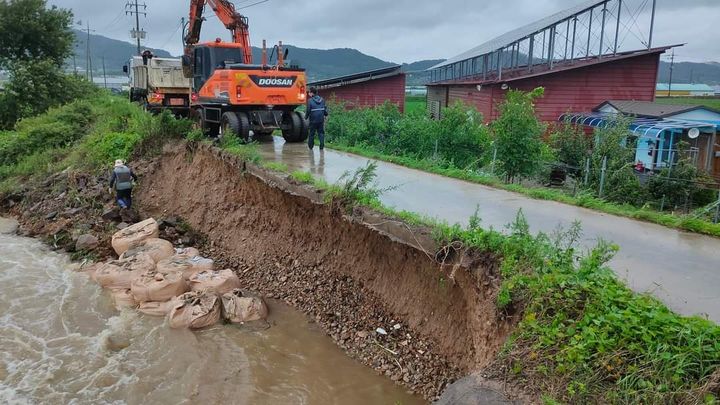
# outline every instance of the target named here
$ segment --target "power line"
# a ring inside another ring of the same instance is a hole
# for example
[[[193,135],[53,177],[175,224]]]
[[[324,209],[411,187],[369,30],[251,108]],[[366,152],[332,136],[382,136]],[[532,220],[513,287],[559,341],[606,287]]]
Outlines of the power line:
[[[142,13],[142,15],[147,18],[147,11],[146,13],[147,6],[145,3],[141,4],[138,3],[138,0],[135,0],[126,2],[125,11],[126,15],[135,16],[136,24],[135,29],[131,31],[131,36],[137,40],[137,52],[139,56],[141,53],[141,45],[140,41],[145,38],[145,31],[140,29],[139,22],[139,17]],[[139,7],[142,6],[144,11],[139,11]]]

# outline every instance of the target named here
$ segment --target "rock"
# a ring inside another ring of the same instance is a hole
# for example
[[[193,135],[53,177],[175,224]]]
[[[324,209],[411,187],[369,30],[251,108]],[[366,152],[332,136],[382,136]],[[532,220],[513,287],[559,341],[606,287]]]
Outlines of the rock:
[[[125,222],[121,222],[116,225],[116,228],[119,230],[121,230],[126,228],[131,225]]]
[[[119,210],[118,208],[112,208],[107,210],[106,210],[102,213],[101,217],[103,220],[110,221],[117,221],[121,220]]]
[[[56,216],[57,218],[58,213],[57,211],[53,211],[53,212],[48,213],[45,217],[46,220],[53,220]]]
[[[486,380],[477,374],[471,374],[447,386],[438,400],[433,404],[438,405],[469,405],[473,404],[506,405],[520,404],[522,402],[513,401],[503,392],[503,388],[501,384]]]
[[[84,234],[79,236],[76,242],[75,246],[76,250],[91,250],[98,246],[99,241],[94,235],[88,234]]]
[[[73,217],[77,215],[83,211],[83,208],[71,208],[73,209],[69,209],[63,212],[61,215],[64,218],[69,218]]]
[[[0,217],[0,234],[14,234],[17,232],[18,228],[18,223],[17,221],[13,219],[5,218]]]

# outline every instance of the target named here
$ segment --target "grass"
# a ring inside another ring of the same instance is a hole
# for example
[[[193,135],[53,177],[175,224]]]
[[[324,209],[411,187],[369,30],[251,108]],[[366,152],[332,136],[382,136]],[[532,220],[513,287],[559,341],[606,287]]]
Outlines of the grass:
[[[611,203],[587,194],[581,194],[573,196],[561,191],[545,188],[531,188],[516,184],[508,184],[493,176],[473,171],[443,166],[431,160],[422,160],[409,157],[384,154],[376,151],[367,146],[348,146],[338,142],[327,143],[327,147],[375,159],[386,161],[407,167],[488,186],[525,195],[535,199],[554,201],[590,209],[597,211],[658,224],[669,227],[716,237],[720,237],[720,225],[687,216],[678,216],[649,209]]]
[[[426,97],[422,96],[406,96],[405,101],[405,110],[404,110],[406,114],[419,113],[423,113],[427,110],[426,103]]]
[[[701,105],[718,110],[720,110],[720,98],[706,98],[684,97],[659,97],[655,99],[657,103],[665,104],[680,105]]]

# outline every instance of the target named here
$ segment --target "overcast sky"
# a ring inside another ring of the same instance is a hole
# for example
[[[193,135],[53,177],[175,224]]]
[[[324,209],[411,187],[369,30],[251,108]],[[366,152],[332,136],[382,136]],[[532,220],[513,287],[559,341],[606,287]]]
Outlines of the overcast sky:
[[[252,45],[260,45],[263,37],[272,43],[278,40],[301,47],[325,49],[334,48],[353,48],[388,61],[400,63],[428,59],[449,58],[508,31],[583,2],[579,0],[447,0],[440,1],[411,0],[271,0],[240,11],[250,18]],[[715,28],[720,16],[720,0],[657,0],[656,26],[653,45],[688,44],[676,50],[676,60],[703,62],[710,61],[720,62],[720,36]],[[49,0],[50,4],[72,9],[77,20],[89,21],[96,33],[117,39],[129,41],[129,30],[136,20],[124,13],[125,0]],[[147,0],[147,18],[141,16],[141,26],[149,33],[145,45],[165,49],[176,55],[181,54],[180,18],[188,15],[189,0]],[[203,40],[218,37],[228,38],[227,32],[209,9],[208,20],[203,27]],[[640,15],[634,30],[647,32],[649,13]],[[626,0],[633,11],[636,5],[653,0]],[[239,8],[261,0],[235,0]]]

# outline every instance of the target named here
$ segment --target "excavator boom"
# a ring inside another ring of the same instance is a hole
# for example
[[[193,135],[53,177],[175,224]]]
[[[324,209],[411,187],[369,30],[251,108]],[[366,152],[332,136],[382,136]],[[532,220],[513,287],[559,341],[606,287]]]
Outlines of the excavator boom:
[[[234,5],[230,1],[224,0],[191,0],[188,33],[185,39],[185,54],[190,55],[195,44],[199,42],[203,19],[203,13],[206,2],[211,7],[219,19],[232,34],[233,42],[241,46],[243,53],[243,63],[248,64],[252,64],[252,51],[250,43],[248,18],[237,12]]]

